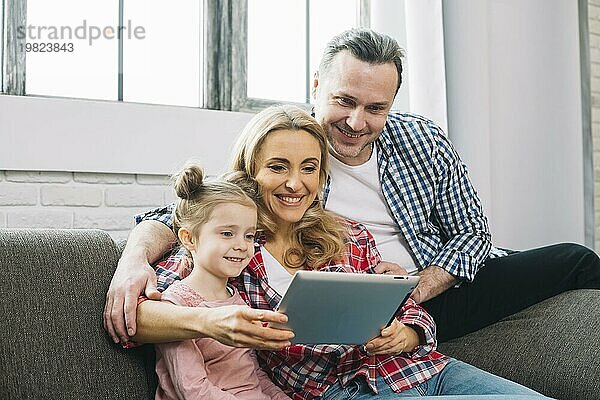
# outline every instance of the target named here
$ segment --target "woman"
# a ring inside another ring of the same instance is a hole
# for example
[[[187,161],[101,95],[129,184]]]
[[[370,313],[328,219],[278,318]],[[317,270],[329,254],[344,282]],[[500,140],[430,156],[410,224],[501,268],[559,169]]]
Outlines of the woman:
[[[259,208],[259,225],[264,232],[251,262],[234,283],[251,308],[274,310],[295,273],[298,269],[326,269],[372,273],[380,259],[372,237],[361,225],[337,217],[321,208],[320,195],[327,177],[328,144],[321,126],[305,112],[293,106],[276,106],[257,114],[244,129],[235,147],[233,169],[244,172],[258,181],[261,189]],[[540,396],[531,390],[484,372],[434,351],[436,345],[434,322],[426,312],[409,299],[390,326],[382,330],[381,335],[363,346],[330,345],[306,346],[290,346],[278,351],[259,351],[259,360],[273,381],[296,399],[326,398],[371,398],[382,399],[411,396],[455,394],[491,394],[504,393],[512,395]],[[159,283],[163,287],[189,272],[189,260],[179,254],[159,264]],[[138,311],[138,330],[146,330],[160,311],[149,309],[145,301]],[[146,341],[152,341],[151,333],[145,332]]]

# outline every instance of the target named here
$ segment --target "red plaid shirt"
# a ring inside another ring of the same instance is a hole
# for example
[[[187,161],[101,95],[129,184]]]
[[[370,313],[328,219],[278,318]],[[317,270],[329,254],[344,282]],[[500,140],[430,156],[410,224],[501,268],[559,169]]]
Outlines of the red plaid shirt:
[[[413,352],[399,355],[384,355],[370,356],[365,353],[362,346],[338,345],[294,345],[279,351],[257,351],[261,366],[275,383],[287,392],[294,399],[313,399],[323,395],[326,389],[339,380],[344,387],[349,381],[358,376],[363,376],[376,394],[376,378],[378,373],[396,393],[411,388],[427,380],[442,370],[449,359],[436,351],[435,324],[432,318],[410,298],[395,317],[405,325],[415,325],[421,327],[425,333],[426,345],[418,346]],[[334,261],[319,269],[329,271],[375,273],[374,268],[381,259],[371,235],[361,224],[348,222],[348,237],[343,261]],[[282,297],[269,284],[260,249],[258,246],[255,255],[239,277],[231,279],[231,283],[235,285],[246,302],[253,308],[275,310]],[[184,278],[191,270],[192,262],[181,249],[166,260],[156,265],[159,290],[165,290],[174,280]],[[347,300],[352,301],[350,294]]]

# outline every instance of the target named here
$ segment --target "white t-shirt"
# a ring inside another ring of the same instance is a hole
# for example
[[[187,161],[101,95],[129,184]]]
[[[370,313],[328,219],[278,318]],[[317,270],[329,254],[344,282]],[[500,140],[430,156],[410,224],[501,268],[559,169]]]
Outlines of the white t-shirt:
[[[275,290],[283,297],[287,291],[293,277],[277,260],[263,245],[260,249],[269,284]]]
[[[364,164],[357,166],[349,166],[330,156],[330,187],[326,205],[327,209],[347,218],[360,222],[370,231],[374,238],[382,260],[396,263],[411,273],[416,273],[418,269],[402,233],[398,225],[392,216],[384,199],[379,179],[376,150],[375,144],[374,149],[369,160]]]

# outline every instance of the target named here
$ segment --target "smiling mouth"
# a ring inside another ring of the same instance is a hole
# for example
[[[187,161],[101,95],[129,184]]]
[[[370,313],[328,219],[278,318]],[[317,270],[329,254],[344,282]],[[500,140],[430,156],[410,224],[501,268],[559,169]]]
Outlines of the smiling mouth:
[[[231,257],[223,257],[227,260],[233,262],[238,262],[238,263],[243,261],[244,259],[245,258]]]
[[[365,133],[361,134],[350,133],[336,125],[335,128],[345,136],[352,139],[356,139],[364,135],[364,134]]]
[[[285,204],[292,205],[298,204],[302,200],[304,196],[298,197],[293,197],[282,195],[275,195],[277,198]]]
[[[351,134],[344,131],[341,131],[344,135],[350,138],[358,138],[362,135],[355,134]]]

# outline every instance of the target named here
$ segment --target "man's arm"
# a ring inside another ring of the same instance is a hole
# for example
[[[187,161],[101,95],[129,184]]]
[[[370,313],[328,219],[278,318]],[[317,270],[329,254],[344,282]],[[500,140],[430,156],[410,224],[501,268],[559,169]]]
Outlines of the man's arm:
[[[431,265],[419,272],[420,281],[410,297],[418,304],[422,303],[440,294],[458,283],[458,279],[439,266]],[[385,261],[381,261],[375,268],[375,272],[382,274],[407,275],[407,270],[395,263]]]
[[[138,306],[137,317],[137,334],[133,337],[134,341],[141,343],[156,343],[178,341],[203,337],[210,337],[226,345],[237,347],[277,350],[292,345],[289,341],[294,335],[291,331],[276,329],[262,325],[269,322],[286,323],[288,318],[283,314],[267,310],[253,309],[247,306],[239,306],[235,305],[215,308],[193,307],[183,307],[164,302],[148,300],[143,302]]]
[[[458,281],[457,279],[445,270],[438,266],[431,265],[419,272],[420,280],[411,296],[416,303],[419,304],[431,299],[442,293],[446,290],[454,286]]]
[[[432,130],[435,131],[436,151],[433,165],[435,170],[436,182],[435,205],[430,217],[432,222],[439,228],[439,233],[442,239],[443,246],[433,258],[429,259],[429,265],[421,273],[422,278],[419,284],[421,293],[421,301],[434,297],[451,287],[459,280],[472,281],[481,266],[489,254],[491,247],[491,236],[487,220],[480,200],[469,178],[466,166],[448,139],[438,127],[432,126]]]
[[[119,261],[107,293],[104,314],[104,326],[115,343],[120,341],[124,343],[129,341],[129,337],[135,335],[137,327],[136,322],[136,308],[139,295],[143,293],[150,299],[160,299],[160,294],[156,288],[156,278],[155,271],[149,264],[156,261],[172,247],[176,240],[174,233],[163,223],[149,219],[136,225],[130,234],[125,248]]]

